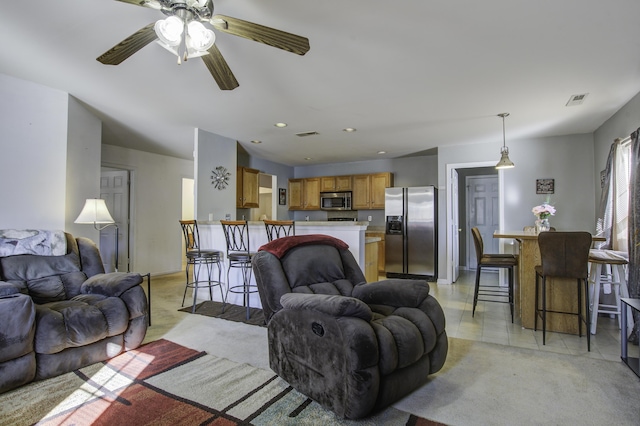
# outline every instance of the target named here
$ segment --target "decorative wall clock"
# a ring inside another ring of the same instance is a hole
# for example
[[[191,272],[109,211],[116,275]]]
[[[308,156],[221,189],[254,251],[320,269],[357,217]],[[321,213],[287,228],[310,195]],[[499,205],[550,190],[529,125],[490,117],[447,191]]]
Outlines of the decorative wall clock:
[[[221,190],[225,189],[228,184],[231,173],[228,172],[226,168],[222,166],[218,166],[212,172],[211,180],[212,178],[212,183],[216,189]]]

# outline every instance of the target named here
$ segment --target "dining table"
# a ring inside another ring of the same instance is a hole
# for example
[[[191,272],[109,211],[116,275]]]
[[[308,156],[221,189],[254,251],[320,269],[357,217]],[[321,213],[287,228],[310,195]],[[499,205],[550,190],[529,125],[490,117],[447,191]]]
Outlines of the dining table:
[[[493,238],[517,240],[518,253],[518,270],[514,287],[514,306],[516,317],[520,319],[522,327],[533,329],[535,324],[535,304],[536,278],[535,267],[541,264],[541,258],[538,243],[538,233],[534,230],[506,231],[498,230],[493,233]],[[574,279],[548,278],[547,300],[547,331],[559,332],[573,334],[579,334],[578,323],[576,316],[550,312],[548,311],[569,312],[577,312],[578,306],[576,282]],[[605,241],[605,237],[593,236],[592,241]],[[586,324],[582,329],[583,334],[587,332]],[[538,328],[541,329],[542,325],[541,319],[538,323]],[[584,298],[581,302],[584,307]]]

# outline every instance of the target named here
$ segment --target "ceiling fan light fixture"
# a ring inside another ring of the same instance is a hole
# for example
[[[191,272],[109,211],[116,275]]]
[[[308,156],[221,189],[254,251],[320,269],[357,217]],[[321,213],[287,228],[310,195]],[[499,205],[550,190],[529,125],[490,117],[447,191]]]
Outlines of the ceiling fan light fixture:
[[[190,21],[187,27],[187,34],[188,32],[187,43],[188,47],[200,52],[205,52],[212,47],[215,42],[216,37],[213,31],[207,28],[201,23],[197,21]]]
[[[161,42],[168,46],[175,46],[179,45],[182,39],[182,34],[184,30],[184,25],[181,19],[176,16],[171,16],[165,19],[159,20],[154,24],[154,29]]]

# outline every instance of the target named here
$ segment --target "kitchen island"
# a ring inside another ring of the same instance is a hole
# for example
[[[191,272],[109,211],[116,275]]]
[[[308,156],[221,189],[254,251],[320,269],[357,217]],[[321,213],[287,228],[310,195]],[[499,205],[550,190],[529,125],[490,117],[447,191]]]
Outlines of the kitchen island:
[[[370,222],[365,221],[343,221],[295,221],[295,235],[323,234],[332,236],[345,242],[348,246],[355,259],[364,272],[365,266],[365,232]],[[198,221],[202,249],[214,249],[222,251],[225,255],[225,259],[223,263],[223,281],[227,281],[226,274],[228,264],[226,260],[226,242],[220,221]],[[265,226],[262,221],[248,221],[250,250],[255,253],[263,245],[268,242]],[[242,306],[243,294],[228,293],[230,303]],[[252,293],[249,306],[262,308],[258,293]],[[229,280],[233,283],[241,281],[240,271],[231,270]],[[207,300],[206,292],[199,292],[198,296],[199,300]],[[219,293],[214,292],[214,300],[221,301]],[[255,280],[252,275],[251,282],[255,286]]]

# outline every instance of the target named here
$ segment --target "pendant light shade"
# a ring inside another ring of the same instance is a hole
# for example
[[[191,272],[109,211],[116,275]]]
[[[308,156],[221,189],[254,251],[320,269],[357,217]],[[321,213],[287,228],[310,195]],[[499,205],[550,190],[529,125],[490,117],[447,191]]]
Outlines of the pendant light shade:
[[[506,146],[505,123],[505,117],[509,116],[509,113],[502,113],[497,116],[502,117],[503,125],[503,146],[501,149],[501,157],[499,161],[495,167],[497,169],[507,169],[512,168],[516,165],[509,159],[508,153],[509,155],[509,150]]]

